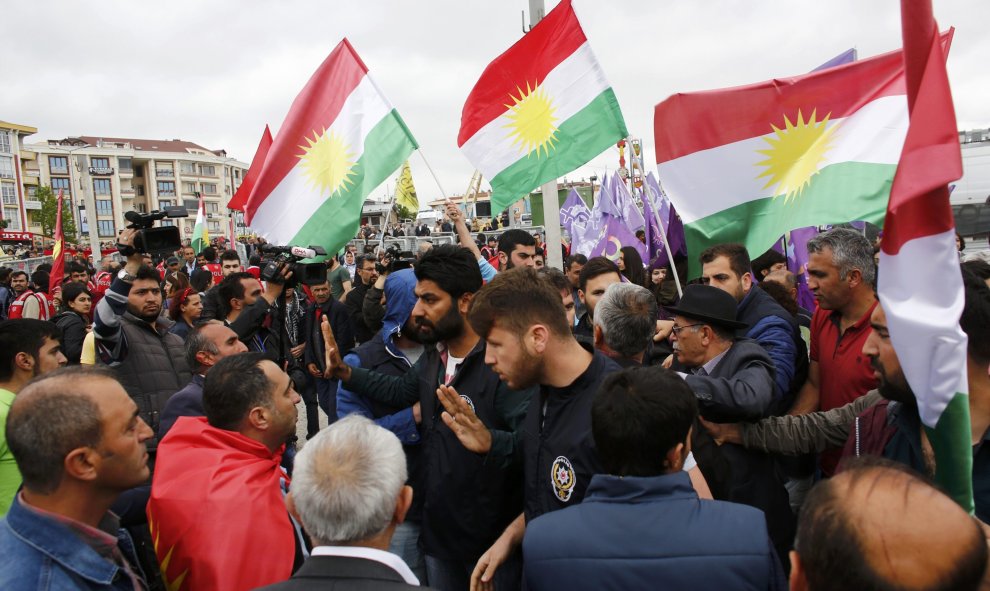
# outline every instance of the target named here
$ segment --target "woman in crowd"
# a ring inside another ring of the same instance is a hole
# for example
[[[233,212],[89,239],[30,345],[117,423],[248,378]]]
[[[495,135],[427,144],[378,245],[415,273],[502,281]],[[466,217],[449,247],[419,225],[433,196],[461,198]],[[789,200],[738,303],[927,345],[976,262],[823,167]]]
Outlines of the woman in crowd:
[[[164,298],[166,309],[170,309],[173,296],[186,288],[190,287],[190,283],[185,273],[171,271],[165,274],[164,287]]]
[[[84,341],[90,328],[90,313],[92,305],[92,297],[86,285],[69,281],[63,285],[61,291],[62,310],[53,320],[63,333],[62,350],[67,359],[69,364],[79,364]]]
[[[190,286],[176,292],[171,298],[168,313],[169,317],[175,324],[171,327],[170,332],[179,336],[185,341],[189,332],[201,316],[202,308],[201,295]]]
[[[636,248],[629,246],[620,248],[619,257],[616,262],[623,276],[631,283],[641,286],[646,287],[644,265],[641,257]]]

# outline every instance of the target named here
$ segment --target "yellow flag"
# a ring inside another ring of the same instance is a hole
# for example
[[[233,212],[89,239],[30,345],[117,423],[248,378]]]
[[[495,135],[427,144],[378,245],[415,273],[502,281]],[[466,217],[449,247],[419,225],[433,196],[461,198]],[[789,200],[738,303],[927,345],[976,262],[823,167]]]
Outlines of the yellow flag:
[[[408,161],[406,161],[403,165],[396,187],[395,194],[395,201],[397,205],[405,208],[414,214],[419,210],[419,206],[417,194],[414,186]]]

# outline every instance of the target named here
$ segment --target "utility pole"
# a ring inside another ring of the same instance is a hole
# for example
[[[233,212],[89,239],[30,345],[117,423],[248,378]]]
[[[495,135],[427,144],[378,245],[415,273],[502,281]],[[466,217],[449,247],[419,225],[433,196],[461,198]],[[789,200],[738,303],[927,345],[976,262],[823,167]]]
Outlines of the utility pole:
[[[558,194],[557,180],[553,179],[542,185],[544,223],[546,250],[546,265],[552,267],[563,270],[563,261],[561,251],[561,239]],[[536,25],[545,15],[544,0],[529,0],[530,18],[530,28]],[[510,219],[513,214],[510,210]]]

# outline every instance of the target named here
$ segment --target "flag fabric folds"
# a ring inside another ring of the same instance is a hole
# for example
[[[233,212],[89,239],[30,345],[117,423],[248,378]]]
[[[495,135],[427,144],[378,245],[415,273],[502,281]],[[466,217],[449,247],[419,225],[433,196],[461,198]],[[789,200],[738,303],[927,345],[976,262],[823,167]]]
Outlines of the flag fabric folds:
[[[879,223],[883,216],[908,123],[902,56],[900,51],[792,78],[784,78],[736,88],[673,95],[656,106],[654,125],[659,179],[683,219],[688,250],[695,253],[720,242],[742,242],[754,256],[763,253],[789,229],[857,220]],[[692,277],[700,272],[700,264],[694,256],[689,262]]]
[[[414,214],[419,211],[419,204],[416,190],[414,186],[410,168],[408,161],[403,164],[397,183],[395,193],[395,204],[405,208]]]
[[[403,120],[369,75],[367,68],[345,38],[328,56],[296,98],[276,136],[245,207],[246,222],[273,243],[304,246],[320,245],[329,253],[337,253],[357,232],[364,199],[397,169],[418,146]]]
[[[560,225],[567,231],[571,238],[572,246],[578,243],[579,236],[583,238],[584,230],[590,220],[591,212],[584,201],[575,189],[571,189],[565,201],[561,206],[559,210]]]
[[[268,153],[273,143],[273,138],[269,128],[266,124],[263,134],[249,168],[245,174],[237,191],[228,203],[228,208],[235,210],[243,210],[255,185]]]
[[[972,479],[972,449],[967,370],[967,337],[958,324],[965,300],[955,244],[955,231],[947,184],[962,176],[962,161],[951,94],[945,66],[945,53],[928,2],[902,0],[902,22],[910,124],[891,191],[881,246],[878,294],[886,315],[890,337],[909,385],[916,395],[919,413],[928,433],[936,459],[936,480],[965,508],[973,512]]]
[[[196,253],[200,253],[210,245],[210,240],[206,221],[204,203],[201,194],[199,198],[197,215],[190,245]]]
[[[624,183],[618,178],[618,174],[611,177],[604,177],[596,207],[598,213],[596,226],[598,230],[595,245],[587,256],[603,256],[614,261],[618,260],[620,248],[628,246],[636,248],[641,257],[645,259],[648,253],[645,245],[638,240],[635,235],[635,230],[625,216],[630,213],[624,205],[621,193],[625,188]],[[643,219],[635,205],[631,203],[630,197],[630,203],[639,220]]]
[[[286,580],[291,576],[295,553],[295,532],[283,500],[282,487],[289,482],[280,466],[281,453],[273,454],[262,444],[235,432],[211,427],[204,417],[181,417],[160,443],[147,512],[155,551],[168,589],[178,591],[205,589],[220,591],[241,591]]]
[[[649,256],[648,261],[653,268],[659,268],[672,262],[671,257],[664,246],[661,230],[665,233],[673,256],[686,255],[684,240],[683,225],[673,206],[661,188],[654,174],[650,172],[646,177],[645,188],[643,195],[643,212],[645,223],[646,244],[649,250]],[[662,226],[658,225],[657,218]]]
[[[64,263],[65,243],[62,218],[63,212],[63,190],[59,189],[57,199],[56,222],[54,232],[54,242],[52,254],[52,266],[50,274],[49,288],[48,295],[53,296],[60,288],[63,281],[64,273]]]
[[[563,0],[525,36],[487,66],[463,106],[458,144],[469,161],[490,180],[492,213],[496,214],[537,187],[575,170],[627,135],[626,127],[615,96],[590,46],[569,0]]]

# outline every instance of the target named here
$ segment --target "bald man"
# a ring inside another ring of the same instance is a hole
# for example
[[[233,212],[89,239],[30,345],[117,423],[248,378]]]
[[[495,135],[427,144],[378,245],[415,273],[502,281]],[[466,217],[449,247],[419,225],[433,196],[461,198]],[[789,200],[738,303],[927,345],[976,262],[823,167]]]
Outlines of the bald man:
[[[850,463],[844,471],[815,487],[808,497],[800,516],[795,550],[791,552],[791,590],[796,591],[819,591],[849,589],[975,590],[979,588],[987,563],[987,542],[977,522],[951,499],[900,464],[878,458],[863,458]]]

